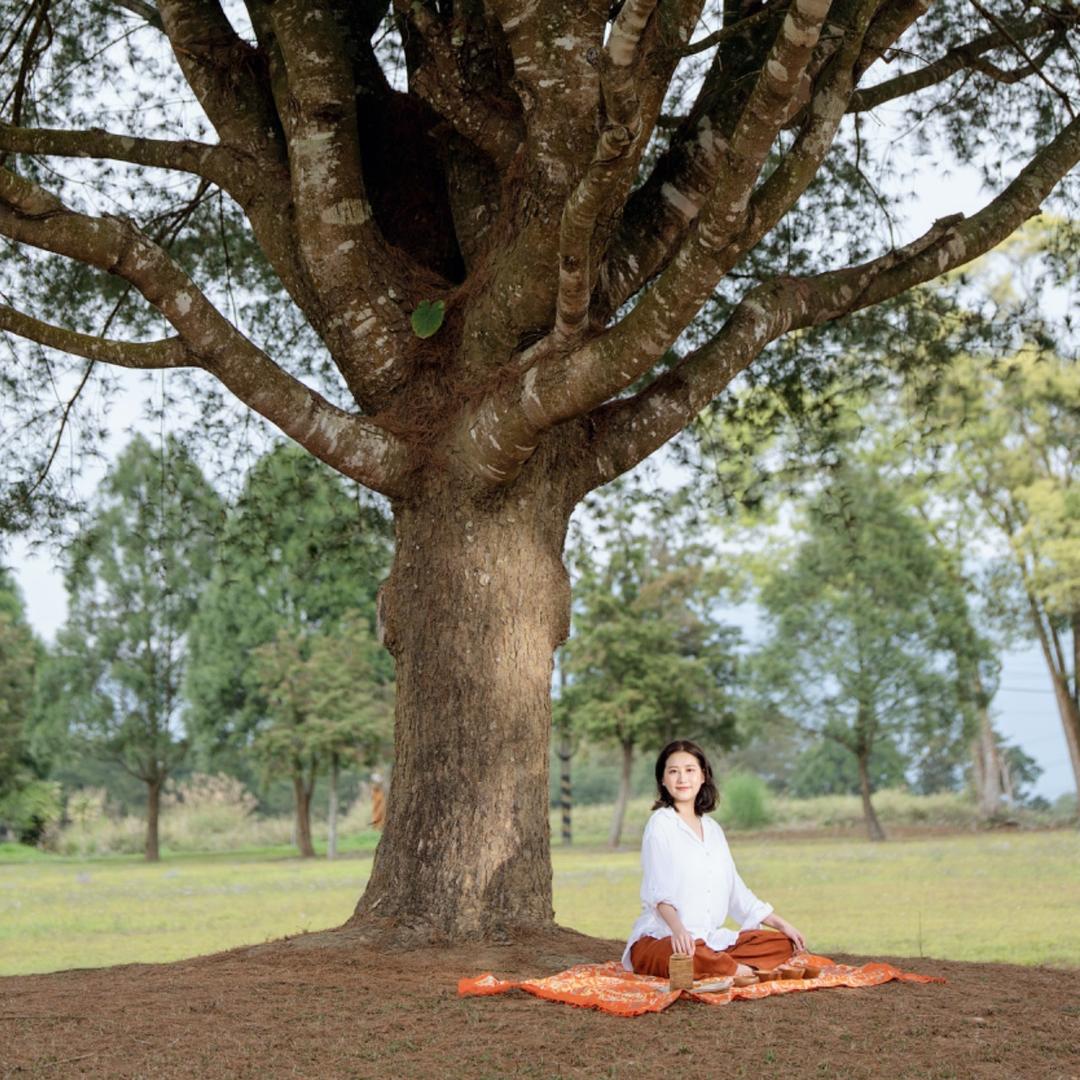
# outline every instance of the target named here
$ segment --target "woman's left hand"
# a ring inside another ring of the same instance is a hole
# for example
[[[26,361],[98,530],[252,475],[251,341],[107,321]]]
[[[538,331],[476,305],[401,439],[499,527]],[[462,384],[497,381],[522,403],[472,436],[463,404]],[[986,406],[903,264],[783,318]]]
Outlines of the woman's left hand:
[[[774,913],[763,920],[764,924],[778,930],[791,940],[797,953],[806,950],[806,942],[802,933],[790,923],[778,915]]]

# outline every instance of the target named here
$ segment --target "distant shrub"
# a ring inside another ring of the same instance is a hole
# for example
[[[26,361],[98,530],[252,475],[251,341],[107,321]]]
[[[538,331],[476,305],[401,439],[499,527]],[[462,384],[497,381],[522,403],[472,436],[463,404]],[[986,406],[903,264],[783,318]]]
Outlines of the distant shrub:
[[[61,818],[62,806],[60,786],[57,782],[34,779],[22,785],[0,800],[0,824],[5,825],[23,843],[35,844]]]
[[[212,775],[196,773],[180,782],[169,781],[163,794],[161,823],[163,844],[174,850],[220,850],[234,845],[237,837],[250,833],[251,819],[258,801],[237,778],[221,774]]]
[[[770,823],[771,816],[766,785],[760,778],[750,773],[736,772],[727,777],[723,784],[720,817],[724,825],[737,829],[747,829],[760,828]]]
[[[65,815],[67,823],[61,827],[49,831],[43,839],[42,846],[63,855],[84,857],[90,855],[113,854],[134,854],[143,850],[145,842],[145,825],[137,817],[119,816],[111,813],[105,788],[84,788],[68,794]]]
[[[1077,823],[1080,818],[1080,801],[1075,793],[1065,793],[1057,797],[1050,809],[1051,820],[1056,824],[1066,824]]]

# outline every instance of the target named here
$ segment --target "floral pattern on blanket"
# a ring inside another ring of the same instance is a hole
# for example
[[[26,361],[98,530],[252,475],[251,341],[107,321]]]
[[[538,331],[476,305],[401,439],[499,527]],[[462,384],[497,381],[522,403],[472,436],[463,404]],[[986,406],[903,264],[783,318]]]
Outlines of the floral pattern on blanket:
[[[502,980],[490,973],[460,980],[457,990],[460,996],[497,995],[516,988],[543,999],[584,1007],[595,1008],[615,1015],[635,1016],[664,1010],[680,997],[711,1005],[719,1005],[738,1000],[755,1000],[775,995],[836,987],[872,987],[894,980],[919,983],[944,982],[941,978],[905,972],[887,963],[872,962],[859,966],[838,964],[825,957],[803,954],[792,959],[795,964],[809,964],[822,969],[816,978],[778,980],[716,992],[670,991],[667,980],[627,972],[618,961],[578,965],[548,977],[519,981]]]

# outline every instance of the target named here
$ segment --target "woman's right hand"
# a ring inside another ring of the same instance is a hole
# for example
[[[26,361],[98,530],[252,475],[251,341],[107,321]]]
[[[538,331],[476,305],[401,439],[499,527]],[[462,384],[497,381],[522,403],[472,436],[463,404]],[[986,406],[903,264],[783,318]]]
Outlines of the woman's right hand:
[[[687,955],[693,955],[695,947],[693,935],[684,926],[675,907],[668,902],[660,902],[657,906],[658,913],[670,929],[674,954]]]
[[[684,928],[678,931],[673,931],[671,936],[674,954],[693,956],[695,949],[695,942],[692,934]]]

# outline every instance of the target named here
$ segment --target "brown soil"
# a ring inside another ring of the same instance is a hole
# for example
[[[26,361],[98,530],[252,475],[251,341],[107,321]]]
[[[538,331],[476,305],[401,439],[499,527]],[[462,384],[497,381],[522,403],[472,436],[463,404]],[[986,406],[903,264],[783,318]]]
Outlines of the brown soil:
[[[576,963],[617,958],[622,944],[559,930],[510,945],[390,951],[365,943],[359,932],[347,928],[170,964],[125,966],[0,979],[0,1075],[144,1077],[354,1077],[407,1078],[560,1077],[695,1078],[760,1077],[1019,1078],[1080,1079],[1080,971],[881,957],[907,970],[947,977],[947,984],[892,984],[861,990],[833,989],[718,1007],[679,1001],[664,1013],[629,1019],[547,1002],[516,991],[498,997],[457,998],[457,978],[487,970],[510,977],[551,973]]]

